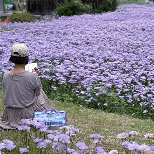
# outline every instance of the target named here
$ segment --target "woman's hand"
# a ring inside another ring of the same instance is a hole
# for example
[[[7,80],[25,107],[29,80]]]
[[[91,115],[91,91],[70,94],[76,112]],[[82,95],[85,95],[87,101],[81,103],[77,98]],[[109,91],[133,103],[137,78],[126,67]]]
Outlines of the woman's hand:
[[[31,71],[37,73],[39,75],[40,75],[40,71],[39,71],[38,67],[36,67]]]

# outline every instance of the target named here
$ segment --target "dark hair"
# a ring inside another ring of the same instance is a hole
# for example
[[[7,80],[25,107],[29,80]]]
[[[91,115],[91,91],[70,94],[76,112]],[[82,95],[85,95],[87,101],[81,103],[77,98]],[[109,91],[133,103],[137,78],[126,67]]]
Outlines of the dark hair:
[[[28,64],[29,58],[28,56],[24,57],[12,56],[12,54],[9,60],[10,61],[15,64]]]

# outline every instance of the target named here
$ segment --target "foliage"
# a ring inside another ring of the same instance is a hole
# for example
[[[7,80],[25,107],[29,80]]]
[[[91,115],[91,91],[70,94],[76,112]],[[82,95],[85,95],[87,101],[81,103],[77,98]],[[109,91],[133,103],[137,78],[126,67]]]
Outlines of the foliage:
[[[0,77],[0,90],[2,87],[2,85],[1,87],[3,78],[4,73],[2,73]]]
[[[8,4],[13,4],[11,3],[15,0],[5,0],[5,3]],[[18,0],[21,2],[23,2],[23,0]]]
[[[12,4],[12,1],[14,0],[5,0],[5,3],[8,4]]]
[[[15,22],[33,22],[35,18],[34,17],[32,14],[28,13],[21,13],[19,14],[12,14],[11,17],[10,22],[14,23]]]
[[[117,8],[118,4],[117,0],[104,0],[103,2],[96,11],[96,13],[99,13],[111,11],[115,11]]]
[[[81,14],[85,13],[90,14],[95,13],[99,13],[111,11],[115,11],[117,8],[118,4],[117,0],[104,0],[100,6],[98,6],[98,9],[94,9],[92,8],[92,4],[84,4],[80,1],[82,0],[69,0],[71,1],[66,0],[65,3],[66,4],[57,4],[57,15],[62,16],[68,16]]]
[[[66,16],[77,15],[85,13],[90,13],[92,11],[92,7],[91,6],[87,4],[83,4],[81,1],[82,0],[72,0],[70,1],[66,0],[65,3],[66,4],[57,4],[57,15],[62,16]]]

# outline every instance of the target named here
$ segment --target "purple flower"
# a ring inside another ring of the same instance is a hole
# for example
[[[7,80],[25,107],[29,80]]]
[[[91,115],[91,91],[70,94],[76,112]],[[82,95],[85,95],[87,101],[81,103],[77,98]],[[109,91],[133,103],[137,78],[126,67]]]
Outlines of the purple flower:
[[[79,132],[79,129],[74,129],[74,132]]]
[[[25,124],[31,119],[21,119],[21,121],[24,125]]]
[[[67,151],[67,146],[65,145],[62,146],[62,150],[65,154]]]
[[[154,146],[151,146],[150,148],[150,152],[154,153]]]
[[[132,131],[127,134],[133,136],[135,135],[138,135],[139,133],[135,131]]]
[[[47,129],[45,128],[40,128],[41,133],[42,132],[46,132]]]
[[[40,127],[40,129],[42,129],[47,130],[48,126],[43,123]]]
[[[153,134],[150,134],[148,133],[143,136],[147,139],[150,138],[153,138]]]
[[[134,150],[136,151],[140,149],[139,145],[137,145],[139,144],[135,142],[131,144],[128,144],[128,146],[126,148],[131,151],[135,151]]]
[[[10,143],[6,145],[6,149],[10,150],[10,151],[14,149],[16,146],[14,144],[10,144]]]
[[[66,129],[68,130],[72,127],[69,126],[63,126],[58,129]]]
[[[121,133],[123,134],[119,134],[118,133],[117,138],[124,139],[122,138],[127,138],[129,136],[128,133]]]
[[[79,142],[75,145],[81,150],[87,150],[88,149],[88,145],[87,147],[86,144],[83,142]]]
[[[103,147],[96,147],[96,150],[97,154],[104,154],[105,151],[104,151]]]
[[[47,133],[52,134],[54,132],[51,130],[46,130]]]
[[[85,94],[85,91],[82,91],[79,93],[84,94]]]
[[[118,154],[118,151],[116,150],[112,150],[108,153],[111,154]]]
[[[33,122],[43,122],[43,119],[39,118],[33,118]],[[44,112],[43,110],[42,114]]]
[[[58,134],[56,135],[61,134],[62,130],[54,130],[54,133]]]
[[[6,139],[2,141],[4,142],[2,143],[9,144],[14,144],[13,141]]]
[[[35,138],[37,139],[34,139],[34,142],[38,143],[36,142],[40,142],[44,139],[39,138]]]
[[[5,148],[6,143],[5,145],[5,143],[0,143],[0,151],[4,148]]]
[[[108,92],[105,90],[103,90],[103,94],[106,94]]]
[[[91,138],[95,138],[99,135],[97,134],[93,134],[89,136]]]
[[[31,127],[25,126],[25,130],[27,131],[31,131],[30,130]]]
[[[109,104],[105,103],[104,102],[104,106],[107,106]]]
[[[58,150],[60,149],[60,143],[58,142],[54,142],[52,146],[53,149]]]
[[[45,142],[38,142],[38,146],[36,147],[41,148],[46,148],[47,147],[47,143]]]
[[[143,112],[144,114],[148,112],[149,111],[145,110]]]
[[[26,148],[20,148],[19,152],[20,150],[20,153],[25,153],[30,151]]]
[[[70,137],[66,134],[62,134],[60,135],[61,139],[60,141],[62,141],[64,143],[70,143]]]
[[[131,142],[126,141],[121,144],[125,146],[126,149],[130,143]]]
[[[79,147],[79,148],[81,151],[89,149],[88,148],[88,146],[84,145],[82,146]]]
[[[18,127],[18,130],[23,131],[21,130],[25,130],[25,126],[23,125],[22,125]]]
[[[68,146],[67,148],[67,152],[70,153],[76,152],[75,151],[75,149],[70,149]]]
[[[52,143],[52,141],[48,139],[45,139],[44,142],[48,144],[51,143]]]
[[[85,145],[85,143],[83,142],[79,142],[75,145],[78,147],[86,146]]]
[[[32,126],[36,127],[34,128],[39,128],[41,125],[41,123],[37,122],[33,121],[35,122],[32,122]]]
[[[51,86],[52,89],[57,90],[57,87]]]
[[[72,154],[81,154],[77,151],[73,151],[75,152],[72,152]]]
[[[131,115],[134,116],[136,114],[134,113]]]
[[[141,146],[140,144],[141,151],[150,151],[150,147],[144,144],[142,144]]]
[[[98,143],[101,139],[105,138],[104,137],[97,134],[93,134],[89,136],[95,139],[94,140],[93,143]]]
[[[72,136],[76,136],[76,133],[72,130],[68,130],[66,133],[67,135]]]
[[[46,136],[50,139],[54,139],[55,136],[53,134],[49,134]]]
[[[62,134],[59,134],[54,137],[54,141],[58,142],[62,140],[61,135]]]

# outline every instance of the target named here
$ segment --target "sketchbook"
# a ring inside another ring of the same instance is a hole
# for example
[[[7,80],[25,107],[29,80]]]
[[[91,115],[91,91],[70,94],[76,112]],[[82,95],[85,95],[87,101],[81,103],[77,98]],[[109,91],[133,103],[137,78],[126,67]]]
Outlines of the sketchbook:
[[[38,67],[38,64],[36,63],[32,63],[25,65],[25,70],[31,72],[32,72],[32,70],[36,67]]]

